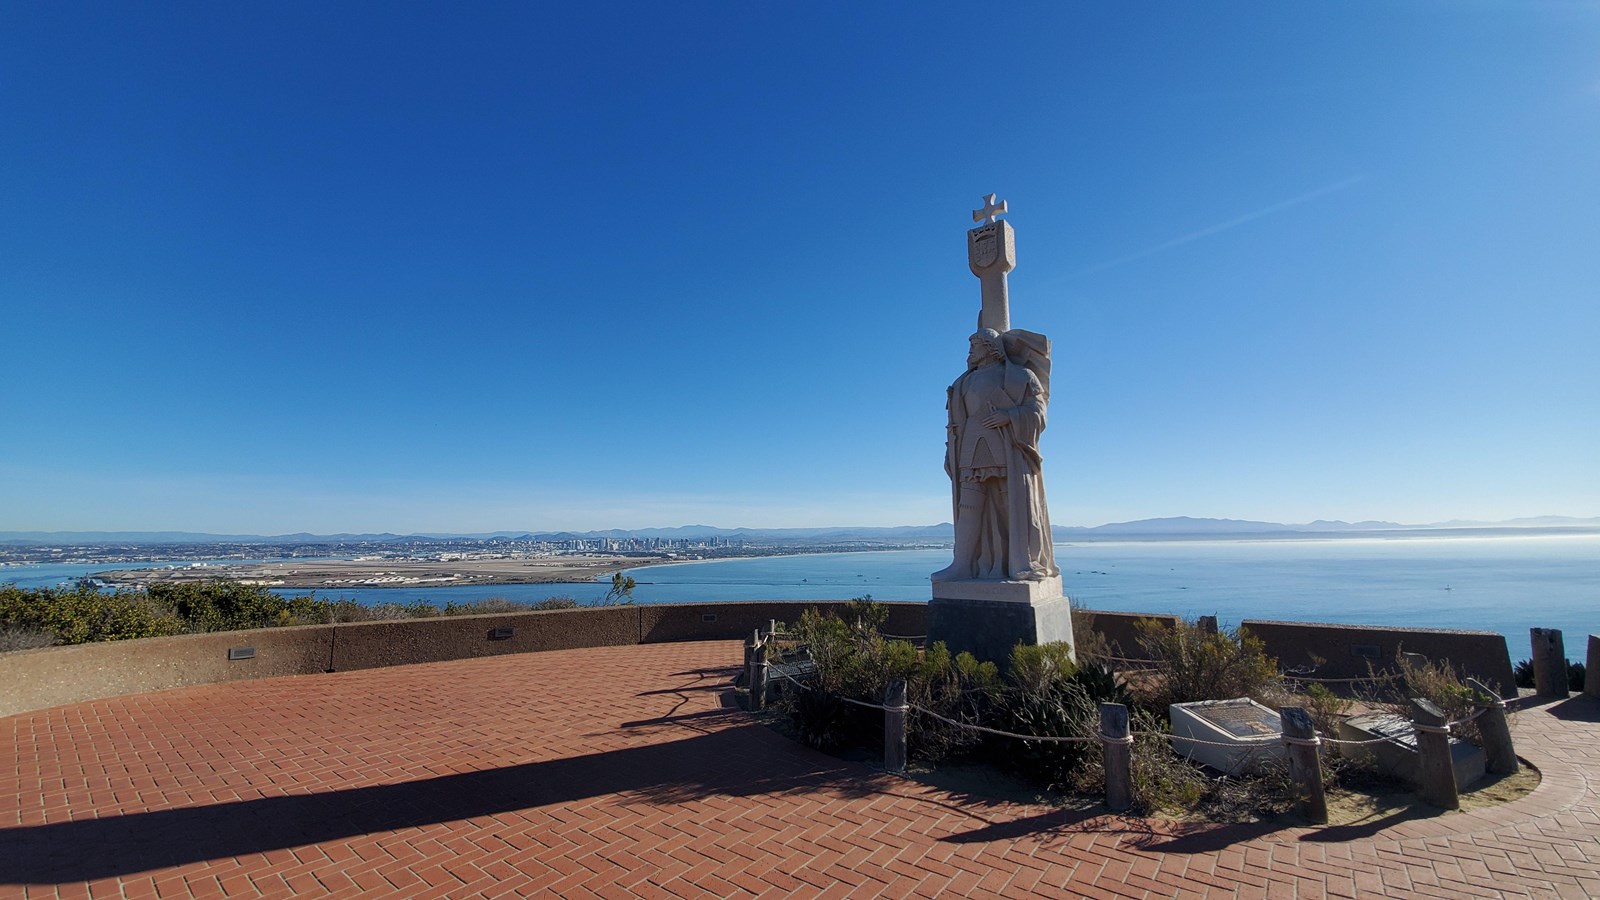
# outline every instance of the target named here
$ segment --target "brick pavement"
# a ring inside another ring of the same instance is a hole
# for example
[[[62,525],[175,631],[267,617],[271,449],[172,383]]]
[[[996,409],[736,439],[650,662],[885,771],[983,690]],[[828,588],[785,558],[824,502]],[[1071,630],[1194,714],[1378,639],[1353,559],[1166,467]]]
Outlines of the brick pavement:
[[[543,653],[199,687],[85,703],[0,720],[0,897],[393,896],[397,897],[1006,896],[1137,897],[1600,896],[1600,802],[1590,773],[1600,772],[1600,708],[1581,698],[1524,711],[1513,721],[1520,752],[1539,766],[1544,779],[1533,795],[1488,811],[1413,817],[1325,829],[1242,826],[1186,828],[1131,818],[1075,814],[951,793],[811,752],[732,710],[728,683],[742,652],[735,642],[705,642]]]

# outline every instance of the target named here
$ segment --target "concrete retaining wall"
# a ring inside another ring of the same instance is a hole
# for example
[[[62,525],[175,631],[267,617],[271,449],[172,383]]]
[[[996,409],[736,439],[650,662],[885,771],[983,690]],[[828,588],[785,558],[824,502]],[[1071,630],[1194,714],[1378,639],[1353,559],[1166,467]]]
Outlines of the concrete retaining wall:
[[[262,629],[52,647],[0,654],[0,717],[58,705],[201,684],[277,676],[310,674],[538,651],[690,640],[740,639],[775,619],[792,623],[808,607],[844,610],[844,601],[761,601],[753,602],[626,606]],[[926,604],[890,603],[889,633],[911,635],[925,634]],[[229,650],[254,649],[252,658],[229,660]]]
[[[1414,629],[1330,624],[1244,620],[1240,626],[1263,640],[1267,653],[1277,658],[1281,668],[1316,667],[1309,677],[1333,679],[1365,677],[1371,671],[1394,672],[1396,655],[1401,651],[1421,653],[1431,661],[1447,660],[1458,673],[1480,679],[1504,696],[1517,696],[1506,638],[1498,633],[1482,631]]]
[[[325,672],[329,667],[333,632],[344,625],[291,627],[104,642],[0,653],[0,716],[88,700],[215,682]],[[254,647],[255,658],[229,661],[229,648]]]
[[[694,640],[741,639],[775,619],[792,624],[809,607],[844,611],[845,601],[752,601],[723,603],[644,605],[264,629],[54,647],[0,654],[0,717],[75,702],[201,684],[277,676],[309,674],[537,651]],[[1366,658],[1356,652],[1373,652],[1376,667],[1390,666],[1399,648],[1452,662],[1461,670],[1513,694],[1510,660],[1504,637],[1488,632],[1437,631],[1246,620],[1242,625],[1263,639],[1269,652],[1288,668],[1308,663],[1313,652],[1325,660],[1315,674],[1320,677],[1359,677],[1367,674]],[[1133,622],[1144,617],[1172,624],[1174,616],[1080,610],[1079,621],[1105,636],[1115,655],[1140,659]],[[927,604],[892,601],[885,634],[912,636],[925,635]],[[252,658],[229,660],[229,650],[254,649]]]
[[[1078,610],[1075,615],[1074,627],[1086,622],[1089,628],[1105,637],[1111,656],[1135,660],[1149,658],[1138,646],[1135,623],[1142,619],[1152,619],[1170,628],[1175,626],[1178,617],[1168,614],[1117,612],[1088,610]]]

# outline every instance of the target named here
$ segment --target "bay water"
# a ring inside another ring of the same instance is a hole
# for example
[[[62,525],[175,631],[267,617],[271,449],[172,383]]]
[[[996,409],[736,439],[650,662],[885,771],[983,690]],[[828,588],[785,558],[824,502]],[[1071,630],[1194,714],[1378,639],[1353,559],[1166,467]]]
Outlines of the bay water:
[[[1562,628],[1569,658],[1583,660],[1587,633],[1600,633],[1600,534],[1514,536],[1510,537],[1088,542],[1057,544],[1056,553],[1067,594],[1091,609],[1217,616],[1225,626],[1256,619],[1495,631],[1506,635],[1513,660],[1530,656],[1529,627]],[[639,604],[744,600],[824,600],[869,595],[882,600],[926,601],[931,593],[927,575],[949,563],[949,550],[912,550],[747,558],[640,567],[627,572],[639,582],[633,597]],[[339,589],[317,594],[369,604],[423,600],[439,605],[501,597],[528,602],[561,595],[588,602],[604,597],[610,579],[602,583]],[[0,582],[29,587],[64,583],[113,566],[62,564],[0,568]],[[152,562],[115,568],[189,564]]]

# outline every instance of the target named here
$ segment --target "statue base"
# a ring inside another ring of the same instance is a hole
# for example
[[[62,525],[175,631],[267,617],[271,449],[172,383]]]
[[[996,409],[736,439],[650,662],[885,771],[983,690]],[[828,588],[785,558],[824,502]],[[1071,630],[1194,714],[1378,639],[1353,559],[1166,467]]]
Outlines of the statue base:
[[[1012,647],[1019,643],[1038,644],[1060,641],[1074,643],[1070,602],[1062,592],[1060,576],[1039,581],[955,581],[935,582],[928,610],[928,642],[943,641],[952,653],[969,652],[980,660],[992,661],[1003,670],[1007,668]]]

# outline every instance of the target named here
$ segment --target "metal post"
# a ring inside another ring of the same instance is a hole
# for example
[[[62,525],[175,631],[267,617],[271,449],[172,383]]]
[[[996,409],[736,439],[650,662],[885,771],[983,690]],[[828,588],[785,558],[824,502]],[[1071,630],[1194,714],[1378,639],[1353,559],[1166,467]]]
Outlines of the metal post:
[[[1132,742],[1128,708],[1122,704],[1101,703],[1099,707],[1100,715],[1100,724],[1107,808],[1114,812],[1123,812],[1132,806],[1131,761]]]
[[[1562,633],[1559,629],[1530,628],[1536,691],[1538,697],[1565,698],[1570,694],[1568,683],[1568,667],[1564,652]]]
[[[1487,770],[1492,773],[1508,775],[1518,772],[1519,764],[1515,754],[1504,705],[1500,698],[1478,679],[1468,678],[1466,684],[1476,692],[1475,704],[1484,711],[1478,718],[1478,728],[1482,736]]]
[[[902,773],[906,770],[907,750],[906,719],[908,711],[906,681],[894,680],[888,684],[885,698],[884,739],[884,769],[894,773]]]
[[[1413,697],[1409,700],[1419,754],[1418,765],[1418,783],[1419,793],[1423,800],[1434,806],[1449,810],[1459,809],[1459,798],[1446,728],[1448,719],[1439,708],[1427,700]]]
[[[1328,816],[1320,758],[1320,741],[1317,737],[1313,721],[1303,706],[1280,707],[1280,714],[1288,758],[1290,779],[1295,785],[1298,812],[1313,823],[1327,824]]]

